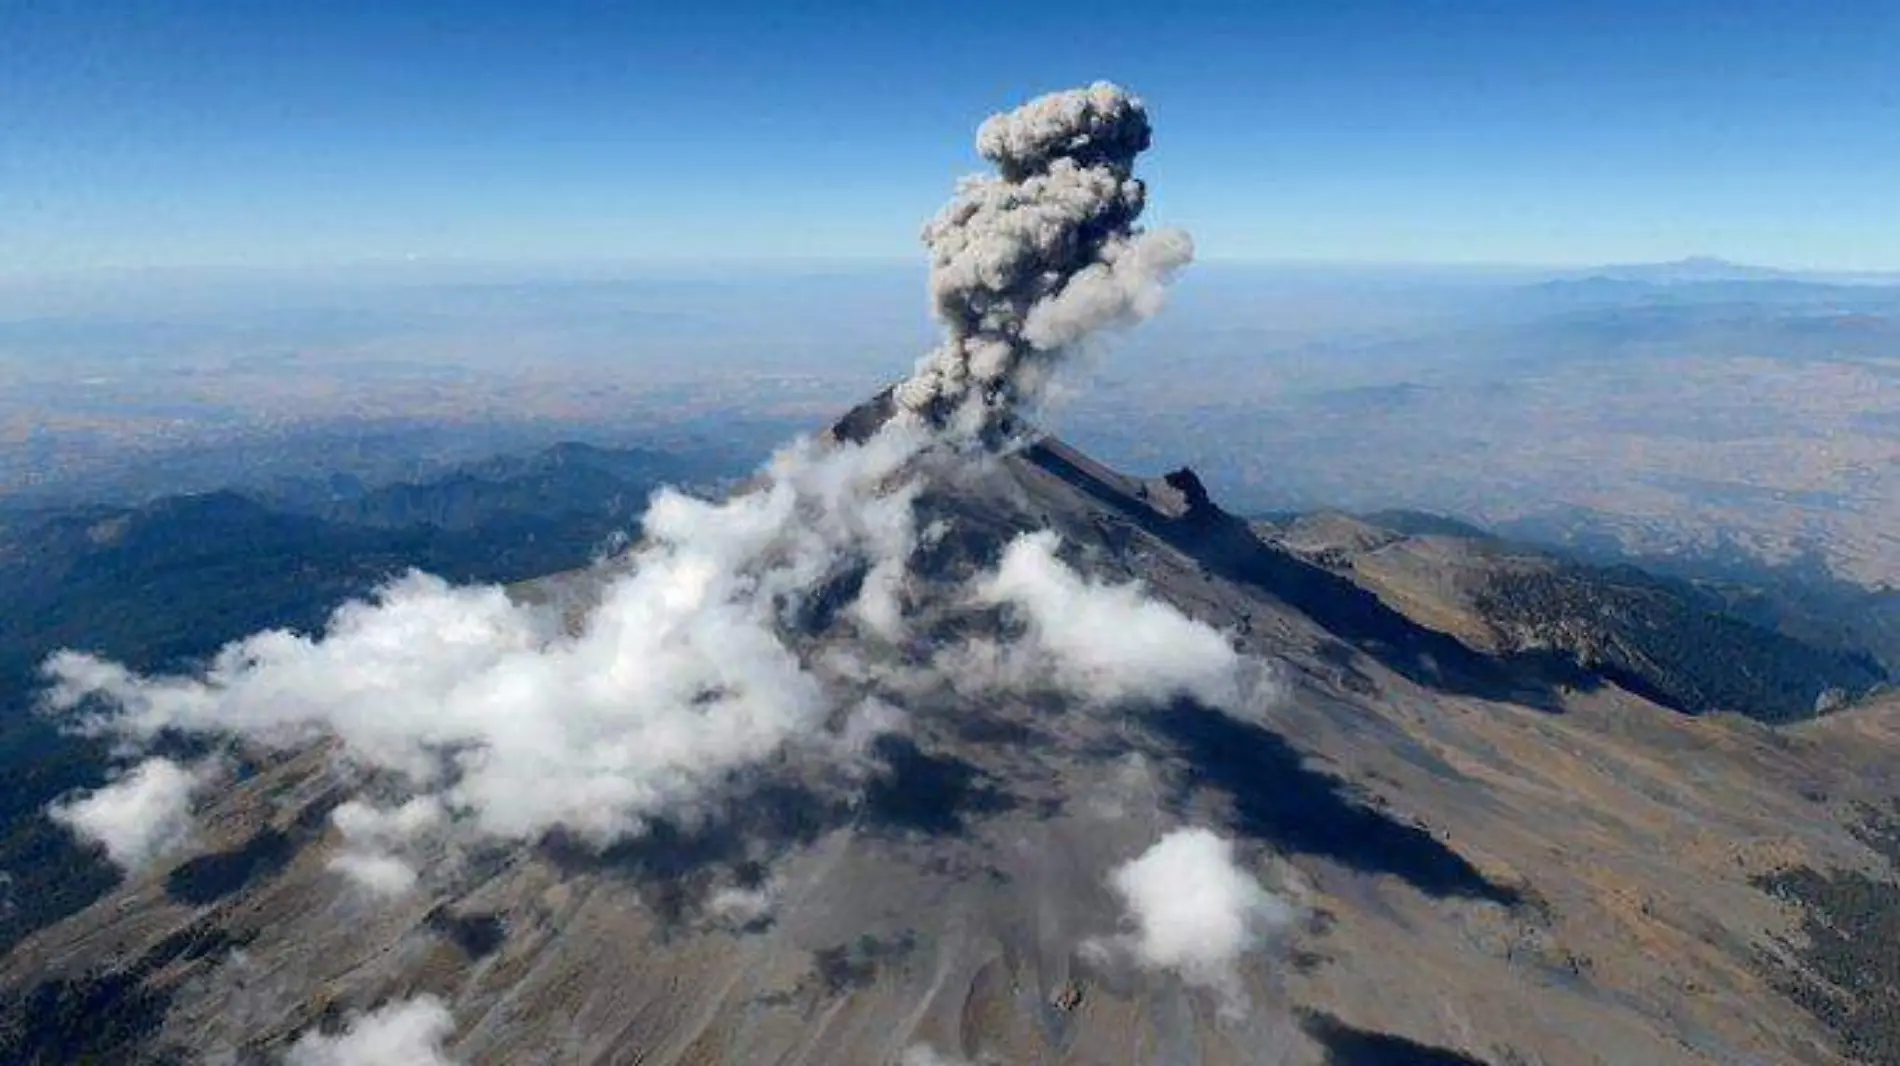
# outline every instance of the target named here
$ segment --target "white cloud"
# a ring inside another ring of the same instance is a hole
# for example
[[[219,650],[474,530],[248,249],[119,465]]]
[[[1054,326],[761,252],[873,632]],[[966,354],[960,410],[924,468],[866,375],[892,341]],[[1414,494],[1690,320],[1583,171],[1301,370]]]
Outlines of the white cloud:
[[[780,636],[780,625],[832,579],[858,565],[880,572],[879,588],[895,587],[916,540],[911,505],[916,488],[899,476],[924,439],[916,428],[893,426],[864,444],[826,448],[804,441],[776,454],[758,488],[721,503],[663,490],[656,494],[643,521],[649,540],[575,632],[556,610],[516,604],[498,587],[457,587],[413,573],[336,612],[319,637],[272,630],[232,643],[201,676],[145,677],[88,655],[62,651],[47,662],[55,709],[94,708],[93,728],[139,742],[169,730],[235,734],[286,747],[333,733],[350,759],[397,773],[425,799],[486,835],[522,840],[560,825],[600,844],[642,831],[649,818],[692,811],[729,777],[795,743],[843,749],[824,727],[834,701]],[[399,880],[387,859],[395,831],[358,806],[339,813],[368,838],[339,867],[386,888]]]
[[[346,849],[331,859],[327,866],[375,895],[400,896],[413,888],[420,876],[414,865],[396,854],[418,836],[441,825],[447,817],[439,799],[432,795],[417,796],[392,810],[380,809],[352,799],[334,809],[330,818],[346,841]]]
[[[1160,700],[1189,694],[1213,705],[1230,706],[1241,697],[1242,659],[1221,633],[1148,596],[1140,584],[1108,585],[1077,574],[1055,555],[1060,539],[1051,531],[1042,531],[1018,536],[1006,550],[995,573],[977,583],[978,601],[1012,606],[1028,625],[1028,642],[1040,654],[1033,660],[1023,659],[1022,649],[975,646],[970,652],[981,661],[965,664],[964,671],[979,675],[999,675],[1020,682],[1045,669],[1060,687],[1098,701]]]
[[[903,587],[907,572],[902,560],[886,559],[867,571],[860,593],[851,606],[851,613],[867,631],[888,642],[897,642],[905,634],[902,607]]]
[[[331,819],[344,837],[354,843],[376,846],[387,846],[407,840],[441,823],[445,814],[438,799],[432,796],[417,796],[394,809],[381,809],[353,799],[340,805],[331,813]]]
[[[1291,922],[1294,910],[1288,903],[1265,889],[1236,861],[1230,841],[1204,828],[1183,828],[1170,833],[1137,858],[1112,870],[1108,884],[1124,902],[1133,932],[1118,942],[1147,968],[1173,971],[1189,982],[1218,990],[1231,1006],[1240,1000],[1236,963],[1270,932]]]
[[[327,864],[327,868],[342,875],[358,886],[377,896],[393,897],[405,894],[415,886],[419,878],[418,870],[408,862],[390,854],[368,851],[346,851],[333,856]]]
[[[190,768],[166,758],[148,758],[110,784],[77,798],[52,805],[49,815],[85,840],[102,844],[111,860],[124,869],[136,870],[187,842],[192,832],[192,799],[209,775],[209,767]]]
[[[424,995],[354,1017],[340,1036],[326,1036],[314,1032],[305,1034],[289,1049],[284,1066],[455,1066],[442,1047],[454,1029],[454,1019],[446,1005],[436,996]]]
[[[733,926],[744,927],[764,919],[773,912],[779,888],[776,883],[768,883],[755,888],[727,887],[716,891],[709,899],[707,905],[708,912],[716,920]]]

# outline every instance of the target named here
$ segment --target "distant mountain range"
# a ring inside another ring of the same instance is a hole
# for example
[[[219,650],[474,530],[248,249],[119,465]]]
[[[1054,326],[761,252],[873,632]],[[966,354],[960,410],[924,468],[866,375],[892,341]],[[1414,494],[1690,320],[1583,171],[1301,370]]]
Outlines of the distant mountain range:
[[[1845,312],[1891,312],[1900,309],[1900,276],[1854,275],[1779,271],[1709,259],[1693,259],[1670,264],[1602,268],[1563,274],[1519,288],[1513,304],[1521,310],[1548,313],[1577,309],[1602,310],[1639,310],[1650,307],[1698,307],[1707,305],[1758,308],[1794,307]]]
[[[1775,268],[1741,263],[1713,256],[1691,256],[1677,260],[1653,263],[1617,264],[1588,269],[1587,276],[1660,284],[1788,280],[1808,280],[1814,276]]]
[[[1802,282],[1822,284],[1873,284],[1900,285],[1900,273],[1862,272],[1787,269],[1743,263],[1714,256],[1698,255],[1675,260],[1650,263],[1612,264],[1581,269],[1559,275],[1559,280],[1595,278],[1663,285],[1722,283],[1727,282]]]

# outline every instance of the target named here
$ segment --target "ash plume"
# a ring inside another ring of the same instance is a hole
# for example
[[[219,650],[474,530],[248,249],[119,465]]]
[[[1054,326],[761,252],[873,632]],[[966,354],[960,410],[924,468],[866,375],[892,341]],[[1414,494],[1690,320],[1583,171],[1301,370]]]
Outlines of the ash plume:
[[[1036,396],[1062,353],[1104,326],[1145,318],[1160,310],[1165,282],[1192,258],[1192,240],[1180,230],[1143,231],[1135,225],[1145,205],[1146,187],[1133,174],[1135,159],[1150,143],[1151,129],[1143,101],[1111,83],[1098,82],[1087,88],[1044,95],[1013,111],[993,116],[978,129],[977,148],[998,173],[963,179],[956,195],[923,230],[931,256],[930,291],[934,314],[944,326],[944,340],[894,392],[898,408],[938,423],[989,423],[995,414]]]

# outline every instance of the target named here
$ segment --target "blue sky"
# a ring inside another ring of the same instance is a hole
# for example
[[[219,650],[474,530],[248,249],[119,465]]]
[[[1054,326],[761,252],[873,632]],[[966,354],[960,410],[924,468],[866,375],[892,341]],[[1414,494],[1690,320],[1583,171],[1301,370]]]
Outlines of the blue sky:
[[[1816,2],[1551,2],[1077,3],[647,3],[208,0],[0,0],[0,275],[29,276],[101,267],[322,265],[408,258],[529,264],[895,258],[915,256],[917,226],[977,162],[970,143],[983,115],[1040,91],[1107,77],[1144,95],[1157,122],[1150,219],[1190,227],[1207,258],[1579,264],[1663,259],[1703,253],[1788,266],[1900,270],[1900,4]]]

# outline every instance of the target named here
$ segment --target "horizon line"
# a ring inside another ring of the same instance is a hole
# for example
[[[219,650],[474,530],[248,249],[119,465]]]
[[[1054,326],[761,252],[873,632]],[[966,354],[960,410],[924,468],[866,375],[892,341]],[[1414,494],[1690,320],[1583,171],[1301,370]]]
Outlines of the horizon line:
[[[413,256],[379,257],[312,263],[249,264],[245,263],[107,264],[38,273],[0,270],[0,287],[38,287],[106,281],[226,281],[327,278],[346,282],[351,274],[384,275],[380,280],[421,279],[430,274],[506,274],[525,282],[557,275],[579,275],[608,281],[617,271],[674,278],[710,271],[817,274],[831,271],[903,270],[920,272],[928,268],[923,257],[883,255],[819,256],[598,257],[570,259],[519,259]],[[1801,277],[1888,278],[1900,283],[1900,267],[1870,268],[1754,262],[1700,252],[1666,259],[1539,261],[1217,255],[1197,258],[1190,267],[1331,270],[1420,270],[1453,273],[1585,274],[1697,266],[1788,275],[1791,281]]]

